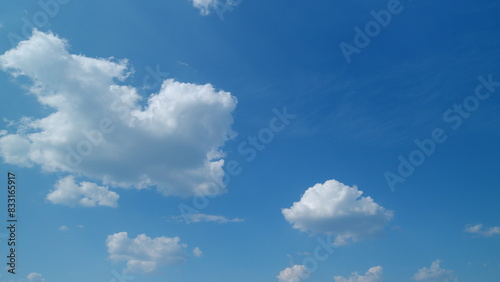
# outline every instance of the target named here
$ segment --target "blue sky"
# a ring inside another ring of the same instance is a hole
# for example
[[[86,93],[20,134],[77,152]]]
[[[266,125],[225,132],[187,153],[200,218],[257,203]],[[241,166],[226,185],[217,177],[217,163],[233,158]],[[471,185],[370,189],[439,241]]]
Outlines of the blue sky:
[[[46,0],[2,3],[0,11],[0,171],[6,184],[8,171],[17,175],[16,275],[2,269],[0,281],[332,281],[336,282],[419,281],[498,281],[500,274],[499,166],[500,46],[500,3],[491,0],[426,2],[422,1],[252,1],[246,0],[104,1]],[[9,252],[5,232],[0,234],[0,253],[3,265]],[[6,225],[7,187],[3,185],[1,219]]]

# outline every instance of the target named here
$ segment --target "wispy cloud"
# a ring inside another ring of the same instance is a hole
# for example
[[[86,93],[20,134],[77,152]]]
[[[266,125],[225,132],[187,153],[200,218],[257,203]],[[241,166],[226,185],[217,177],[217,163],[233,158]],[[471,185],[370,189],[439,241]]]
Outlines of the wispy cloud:
[[[195,8],[199,9],[201,15],[205,16],[210,15],[214,10],[218,14],[221,20],[223,19],[223,14],[227,11],[231,11],[243,1],[241,0],[190,0]]]
[[[496,226],[487,228],[483,227],[483,224],[478,224],[474,225],[466,226],[465,232],[479,235],[485,237],[490,237],[496,235],[500,235],[500,227]]]
[[[319,183],[306,190],[299,202],[293,203],[292,207],[283,209],[282,212],[286,220],[294,225],[292,227],[304,231],[310,231],[314,233],[324,233],[336,236],[334,245],[343,245],[371,237],[382,231],[385,226],[393,217],[393,212],[384,208],[378,204],[370,197],[362,197],[363,192],[358,190],[357,187],[350,187],[335,180],[330,180],[323,183]]]
[[[203,253],[199,247],[195,247],[193,250],[193,254],[197,257],[201,257],[203,254]]]
[[[191,222],[195,223],[206,222],[215,222],[221,224],[229,223],[234,222],[244,222],[244,219],[237,218],[229,219],[223,216],[204,214],[199,213],[197,214],[190,214],[184,215],[188,217],[190,223]],[[183,216],[177,216],[173,218],[180,221],[185,221]]]
[[[70,206],[74,206],[93,207],[97,206],[116,207],[118,206],[117,202],[120,196],[116,193],[108,190],[108,187],[98,186],[97,184],[88,182],[75,183],[75,180],[73,176],[67,176],[57,182],[54,189],[47,196],[47,200],[55,204],[60,204]]]
[[[31,282],[44,282],[46,281],[41,274],[34,272],[27,275],[27,277],[28,281]]]
[[[335,276],[334,279],[335,282],[382,282],[383,280],[383,268],[380,266],[376,266],[371,268],[364,274],[366,275],[361,275],[356,272],[352,273],[350,277],[349,278],[345,278],[341,276]]]

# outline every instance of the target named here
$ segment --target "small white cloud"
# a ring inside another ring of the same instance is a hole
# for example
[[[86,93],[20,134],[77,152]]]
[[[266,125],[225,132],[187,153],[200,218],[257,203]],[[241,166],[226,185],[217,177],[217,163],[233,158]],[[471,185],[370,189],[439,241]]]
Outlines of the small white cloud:
[[[84,227],[84,225],[77,225],[78,228],[83,229]]]
[[[382,282],[383,280],[383,269],[381,266],[377,266],[369,269],[365,274],[366,275],[359,275],[357,272],[353,272],[349,278],[345,278],[341,276],[335,276],[334,279],[335,282]]]
[[[413,277],[414,280],[419,281],[431,281],[440,282],[446,280],[452,280],[456,277],[455,276],[453,271],[444,269],[440,267],[441,260],[437,260],[433,262],[432,263],[430,268],[428,268],[424,267],[418,270],[416,274]]]
[[[201,257],[203,254],[203,253],[199,247],[195,247],[193,250],[193,254],[197,257]]]
[[[279,282],[296,282],[305,281],[308,277],[309,279],[309,274],[304,265],[294,265],[294,266],[286,268],[280,272],[278,276],[276,276]]]
[[[335,180],[329,180],[322,184],[317,184],[307,190],[303,195],[299,202],[294,202],[291,208],[282,209],[282,213],[287,221],[293,224],[293,227],[302,231],[310,231],[314,233],[324,233],[336,236],[334,243],[336,246],[345,245],[352,241],[358,241],[363,239],[372,237],[381,232],[393,216],[393,212],[386,209],[373,201],[372,197],[362,197],[363,192],[358,190],[356,186],[350,187]]]
[[[240,4],[241,0],[190,0],[195,8],[199,9],[201,15],[205,16],[209,15],[212,11],[215,11],[220,14],[228,10],[233,10],[236,6]]]
[[[496,235],[500,235],[500,227],[496,226],[488,228],[483,228],[483,224],[475,224],[477,225],[466,226],[465,232],[479,235],[485,237],[490,237]]]
[[[189,222],[197,223],[202,222],[215,222],[221,224],[223,224],[233,222],[243,222],[244,220],[239,218],[229,219],[225,217],[221,216],[205,214],[188,214],[184,216],[187,216],[189,220]],[[180,220],[183,216],[177,216],[175,218]]]
[[[51,191],[47,196],[47,200],[55,204],[59,204],[71,206],[75,206],[92,207],[97,206],[118,207],[117,203],[119,196],[116,192],[109,191],[107,187],[98,186],[97,184],[88,182],[82,182],[79,184],[75,183],[74,177],[70,175],[63,178],[55,184],[55,190]]]
[[[37,273],[33,272],[35,273],[32,273],[28,274],[27,278],[29,282],[45,282],[45,280],[41,274]]]
[[[144,234],[139,235],[135,238],[129,238],[127,232],[119,232],[107,237],[106,243],[110,259],[115,262],[126,261],[126,272],[132,272],[147,273],[155,270],[159,267],[178,264],[186,261],[187,257],[186,249],[187,245],[180,243],[180,237],[171,238],[165,237],[150,238]]]
[[[66,226],[64,225],[62,226],[60,226],[59,229],[61,231],[66,231],[70,229]]]

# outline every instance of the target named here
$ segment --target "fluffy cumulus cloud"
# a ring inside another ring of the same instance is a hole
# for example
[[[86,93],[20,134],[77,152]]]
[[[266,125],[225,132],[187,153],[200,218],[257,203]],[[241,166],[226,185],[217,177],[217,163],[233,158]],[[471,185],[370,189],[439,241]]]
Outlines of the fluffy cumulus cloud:
[[[309,274],[304,265],[294,265],[294,266],[286,268],[280,272],[277,278],[279,282],[296,282],[305,281],[305,279],[309,278]]]
[[[44,282],[46,281],[41,274],[37,273],[33,272],[35,273],[32,273],[28,274],[27,278],[29,282]]]
[[[474,234],[485,237],[490,237],[496,235],[500,235],[500,227],[496,226],[487,228],[483,227],[483,224],[475,224],[477,225],[466,226],[465,232]]]
[[[221,224],[223,224],[233,222],[242,222],[245,220],[238,218],[229,219],[227,218],[222,216],[205,214],[197,213],[199,214],[189,214],[185,215],[189,221],[188,222],[196,223],[205,222],[215,222]],[[183,217],[184,216],[180,216],[175,218],[182,221]]]
[[[358,241],[367,238],[371,238],[383,230],[386,225],[393,217],[393,212],[386,209],[373,201],[372,197],[362,197],[363,192],[358,190],[357,187],[350,187],[335,180],[329,180],[322,184],[317,184],[309,188],[302,196],[299,202],[294,202],[292,207],[283,209],[282,212],[286,220],[292,224],[294,228],[304,231],[310,231],[314,233],[324,233],[336,236],[335,237],[334,245],[344,245],[350,242]]]
[[[217,11],[219,13],[220,13],[226,10],[231,10],[241,2],[241,0],[190,0],[195,8],[199,9],[200,10],[200,14],[205,16],[210,14],[212,10],[213,11]]]
[[[54,204],[59,204],[73,206],[93,207],[97,206],[118,207],[117,202],[120,196],[116,193],[108,190],[108,187],[99,186],[94,183],[87,182],[75,183],[74,176],[66,176],[58,181],[55,185],[55,190],[51,191],[47,196],[47,199]]]
[[[437,260],[433,262],[432,263],[430,267],[431,268],[424,267],[418,270],[416,274],[414,274],[413,279],[417,281],[441,282],[447,280],[452,280],[456,277],[455,276],[453,271],[444,269],[440,267],[441,260]]]
[[[233,122],[232,113],[238,101],[230,93],[216,89],[210,84],[200,85],[180,82],[170,79],[164,81],[159,92],[146,97],[139,95],[136,88],[124,83],[131,73],[127,60],[93,58],[69,53],[67,42],[55,35],[34,30],[32,37],[0,56],[0,68],[16,76],[26,76],[31,82],[27,87],[43,108],[50,110],[50,114],[40,118],[25,118],[11,126],[9,132],[0,134],[0,155],[6,163],[27,167],[36,165],[49,172],[63,172],[100,181],[105,186],[142,188],[154,186],[165,195],[177,195],[184,196],[218,194],[225,192],[222,182],[224,159],[224,153],[221,149],[227,139],[234,135],[231,128]]]
[[[154,271],[159,267],[170,265],[180,264],[187,260],[186,244],[181,243],[179,237],[170,238],[164,237],[151,238],[143,234],[139,235],[135,238],[129,238],[127,232],[119,232],[107,237],[106,243],[110,259],[115,262],[126,261],[126,271],[131,272],[146,273]],[[202,252],[199,248],[195,248],[193,252],[201,256]]]
[[[356,272],[352,273],[350,277],[349,278],[345,278],[341,276],[335,276],[334,279],[335,282],[382,282],[383,280],[383,269],[381,266],[377,266],[369,269],[365,274],[366,275],[360,275]]]

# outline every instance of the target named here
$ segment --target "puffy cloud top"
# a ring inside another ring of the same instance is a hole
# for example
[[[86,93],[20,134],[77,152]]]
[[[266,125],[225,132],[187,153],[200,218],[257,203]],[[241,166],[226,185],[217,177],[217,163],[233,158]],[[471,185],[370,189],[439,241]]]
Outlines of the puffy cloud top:
[[[29,282],[44,282],[46,281],[41,274],[34,272],[29,274],[28,274],[27,278]]]
[[[278,281],[281,282],[296,282],[305,281],[309,276],[309,274],[304,265],[294,265],[294,266],[286,268],[280,272],[280,273],[277,277]]]
[[[67,176],[56,183],[55,187],[56,189],[52,191],[47,195],[47,199],[54,204],[59,204],[71,206],[77,206],[92,207],[97,206],[118,207],[117,203],[119,196],[116,192],[109,191],[107,187],[101,187],[94,183],[86,182],[81,182],[79,185],[75,183],[73,176]]]
[[[500,227],[498,226],[497,226],[486,228],[482,225],[484,224],[475,224],[477,225],[468,226],[466,227],[465,232],[479,235],[485,237],[490,237],[496,235],[500,235]]]
[[[360,275],[356,272],[352,273],[352,274],[349,278],[345,278],[341,276],[335,276],[334,279],[335,282],[382,282],[383,280],[383,269],[381,266],[377,266],[369,269],[365,274],[366,275]]]

